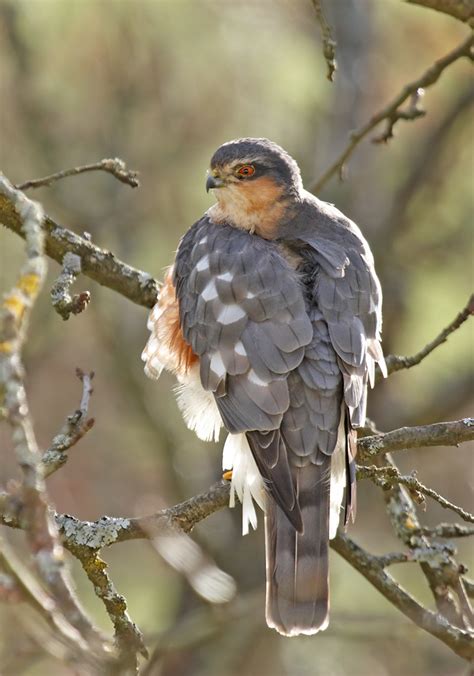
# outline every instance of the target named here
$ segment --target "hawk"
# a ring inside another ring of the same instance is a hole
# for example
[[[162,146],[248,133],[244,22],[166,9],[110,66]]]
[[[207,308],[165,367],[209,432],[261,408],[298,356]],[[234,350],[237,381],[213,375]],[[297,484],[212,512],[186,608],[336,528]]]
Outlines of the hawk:
[[[337,531],[342,507],[345,526],[355,515],[355,476],[356,428],[364,424],[368,383],[373,384],[376,363],[386,373],[381,343],[381,289],[370,248],[357,226],[332,205],[318,199],[304,189],[298,165],[280,146],[266,139],[246,138],[224,143],[212,156],[205,189],[214,191],[217,201],[181,238],[173,266],[169,268],[147,325],[151,333],[142,356],[147,375],[156,379],[164,368],[177,375],[177,400],[187,426],[203,440],[217,440],[222,426],[228,432],[223,451],[224,477],[231,478],[231,507],[237,495],[242,505],[243,533],[258,522],[254,502],[265,512],[266,572],[266,623],[283,635],[313,634],[327,627],[329,607],[328,546]]]

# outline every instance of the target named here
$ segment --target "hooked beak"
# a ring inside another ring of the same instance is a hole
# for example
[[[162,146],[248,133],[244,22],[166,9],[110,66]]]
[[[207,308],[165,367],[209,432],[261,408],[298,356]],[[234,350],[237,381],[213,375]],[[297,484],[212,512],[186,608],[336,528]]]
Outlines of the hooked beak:
[[[220,188],[224,186],[224,181],[220,178],[211,174],[208,174],[205,187],[206,187],[206,192],[209,192],[210,189],[215,189]]]

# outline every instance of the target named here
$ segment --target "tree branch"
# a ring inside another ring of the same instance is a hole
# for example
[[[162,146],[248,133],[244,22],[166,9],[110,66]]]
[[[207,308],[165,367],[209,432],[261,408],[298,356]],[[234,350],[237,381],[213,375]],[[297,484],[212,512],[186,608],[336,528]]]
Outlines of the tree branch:
[[[94,522],[81,521],[69,515],[56,515],[56,521],[64,540],[66,548],[77,546],[84,546],[90,550],[97,551],[116,543],[136,539],[148,539],[159,535],[180,532],[189,533],[195,525],[218,510],[228,505],[230,493],[230,484],[225,481],[220,481],[212,486],[207,492],[200,494],[174,506],[146,516],[129,518],[113,517],[105,516]],[[16,509],[14,513],[10,511],[8,524],[18,528],[20,511]],[[2,503],[0,498],[0,515]]]
[[[167,532],[169,528],[183,528],[187,533],[200,521],[228,504],[230,486],[228,482],[220,482],[204,493],[171,508],[140,519],[110,519],[88,524],[84,532],[81,522],[71,521],[69,517],[57,517],[66,540],[80,535],[80,539],[90,543],[93,547],[110,545],[122,540],[147,537],[147,531]],[[363,550],[345,536],[339,535],[332,543],[332,547],[360,572],[392,603],[421,627],[444,642],[459,655],[467,659],[471,658],[473,654],[472,635],[468,632],[453,626],[442,617],[423,608],[406,592],[402,590],[393,578],[383,571],[382,564],[387,565],[386,561],[372,556]]]
[[[358,439],[358,450],[361,454],[361,458],[365,461],[388,452],[431,446],[456,446],[461,443],[474,440],[474,418],[466,418],[461,420],[446,422],[441,422],[423,426],[409,427],[403,427],[390,432],[367,436]]]
[[[80,562],[88,578],[92,584],[96,595],[103,603],[114,627],[115,639],[119,653],[116,668],[120,665],[128,674],[130,669],[132,673],[136,673],[138,666],[137,654],[141,654],[147,659],[148,653],[141,631],[128,615],[126,599],[119,593],[107,572],[107,564],[99,556],[98,552],[85,546],[69,543],[67,548]]]
[[[418,5],[424,7],[440,12],[444,13],[464,22],[468,22],[474,18],[474,0],[405,0],[410,4]]]
[[[58,224],[49,217],[45,216],[42,225],[45,241],[45,253],[62,265],[65,253],[71,252],[80,257],[83,274],[127,298],[138,305],[150,308],[155,304],[158,292],[158,282],[148,274],[128,265],[120,260],[111,252],[96,246],[87,238],[79,236]],[[14,203],[9,194],[1,191],[0,196],[0,222],[9,229],[24,238],[21,219],[15,209]],[[11,186],[0,173],[1,180]]]
[[[98,162],[60,171],[42,178],[30,180],[14,186],[19,190],[25,190],[31,188],[37,188],[50,185],[56,181],[68,177],[92,171],[104,171],[111,174],[120,181],[134,188],[140,186],[138,178],[138,172],[127,169],[124,161],[119,158],[105,159]]]
[[[69,515],[57,515],[56,520],[64,539],[66,547],[70,544],[83,545],[97,551],[112,544],[132,539],[152,537],[157,534],[171,532],[178,530],[188,533],[193,529],[194,525],[228,503],[229,493],[228,482],[221,481],[210,488],[208,492],[199,495],[170,508],[146,516],[133,518],[103,517],[95,522],[80,521]],[[402,428],[387,433],[364,437],[358,440],[358,450],[363,460],[369,460],[390,451],[427,446],[457,444],[474,438],[474,419],[463,420],[409,428]],[[3,492],[0,496],[0,520],[6,525],[20,527],[22,507],[13,497]],[[51,466],[54,472],[54,464],[52,460],[46,463],[47,467]]]
[[[443,544],[443,545],[436,544],[421,548],[413,548],[406,552],[397,552],[375,557],[378,563],[381,567],[385,568],[395,564],[403,563],[422,562],[432,561],[436,558],[442,564],[446,563],[449,557],[455,553],[455,548],[450,545]]]
[[[441,523],[434,527],[422,527],[418,530],[417,534],[430,536],[436,538],[460,538],[472,536],[474,535],[474,527],[461,524],[457,524]]]
[[[230,486],[228,482],[221,481],[213,486],[206,492],[175,506],[144,517],[126,519],[114,517],[103,517],[95,522],[83,522],[67,515],[57,515],[56,520],[62,534],[66,548],[81,560],[94,555],[102,548],[126,540],[147,538],[154,534],[181,531],[190,532],[195,525],[208,516],[228,505]],[[438,638],[451,648],[458,655],[466,659],[471,659],[473,655],[473,647],[472,636],[469,632],[454,626],[441,616],[422,607],[383,570],[383,566],[393,562],[393,556],[399,559],[408,560],[407,555],[390,555],[390,560],[385,557],[374,557],[363,550],[345,536],[339,535],[332,542],[332,547],[360,572],[394,605],[422,628]],[[438,554],[432,549],[423,553],[425,558],[432,558]],[[9,525],[18,526],[10,514]]]
[[[474,38],[472,33],[460,45],[445,56],[436,61],[416,80],[406,85],[394,99],[377,113],[364,125],[351,133],[348,145],[339,156],[320,178],[313,183],[309,189],[313,193],[318,193],[335,173],[341,175],[345,164],[351,156],[360,142],[383,121],[387,120],[390,124],[395,118],[407,115],[400,110],[401,106],[421,89],[429,87],[437,81],[447,67],[459,59],[465,57],[473,60],[472,48],[474,44]]]
[[[406,109],[403,110],[398,108],[386,116],[386,123],[385,130],[378,135],[372,138],[372,143],[377,144],[386,144],[389,140],[395,136],[394,132],[394,128],[398,120],[413,121],[426,115],[426,111],[421,106],[421,101],[424,96],[424,89],[420,87],[411,93],[409,99],[409,103]]]

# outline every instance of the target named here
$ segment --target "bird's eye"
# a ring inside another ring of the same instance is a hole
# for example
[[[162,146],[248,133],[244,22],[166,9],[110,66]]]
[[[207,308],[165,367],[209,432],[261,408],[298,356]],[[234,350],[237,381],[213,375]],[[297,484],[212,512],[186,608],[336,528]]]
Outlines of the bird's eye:
[[[253,165],[247,164],[242,166],[238,169],[237,174],[242,177],[247,177],[252,176],[255,172],[255,168]]]

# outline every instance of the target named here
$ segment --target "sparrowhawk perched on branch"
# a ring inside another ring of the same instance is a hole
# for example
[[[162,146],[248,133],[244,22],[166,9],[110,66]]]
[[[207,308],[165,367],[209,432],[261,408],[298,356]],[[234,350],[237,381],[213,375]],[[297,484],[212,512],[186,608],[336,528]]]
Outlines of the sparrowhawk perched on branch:
[[[247,138],[224,143],[212,157],[205,189],[214,191],[217,201],[182,237],[173,266],[168,271],[157,302],[149,318],[150,337],[143,353],[146,374],[157,378],[164,368],[174,373],[179,381],[178,402],[186,423],[203,440],[217,439],[222,426],[228,433],[223,452],[223,469],[231,471],[231,506],[237,495],[242,505],[244,534],[256,523],[255,501],[265,512],[267,593],[266,616],[268,625],[284,635],[312,634],[327,627],[329,606],[328,567],[328,540],[335,536],[342,506],[345,525],[355,514],[355,478],[356,428],[364,424],[368,381],[373,385],[376,362],[384,373],[385,365],[381,344],[381,290],[370,249],[357,226],[334,207],[304,190],[298,165],[281,147],[265,139]]]

